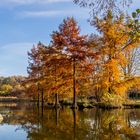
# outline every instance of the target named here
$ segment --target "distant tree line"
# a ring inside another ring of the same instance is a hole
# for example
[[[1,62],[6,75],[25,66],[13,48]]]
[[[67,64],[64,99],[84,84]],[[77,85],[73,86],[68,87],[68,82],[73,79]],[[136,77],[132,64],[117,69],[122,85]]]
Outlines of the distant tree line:
[[[21,76],[11,76],[9,77],[0,77],[0,96],[18,96],[18,94],[20,94],[24,89],[24,87],[22,85],[23,81],[25,81],[25,77]]]

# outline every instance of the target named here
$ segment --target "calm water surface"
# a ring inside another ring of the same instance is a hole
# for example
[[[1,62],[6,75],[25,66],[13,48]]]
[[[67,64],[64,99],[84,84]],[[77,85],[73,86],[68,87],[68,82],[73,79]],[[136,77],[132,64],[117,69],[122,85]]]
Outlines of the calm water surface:
[[[44,109],[43,111],[35,106],[31,106],[24,104],[20,105],[12,104],[9,105],[5,104],[4,107],[1,103],[0,106],[0,140],[140,140],[140,110],[116,110],[106,111],[94,109],[88,109],[81,111],[74,111],[70,109],[66,108],[61,109],[57,110],[53,109]]]

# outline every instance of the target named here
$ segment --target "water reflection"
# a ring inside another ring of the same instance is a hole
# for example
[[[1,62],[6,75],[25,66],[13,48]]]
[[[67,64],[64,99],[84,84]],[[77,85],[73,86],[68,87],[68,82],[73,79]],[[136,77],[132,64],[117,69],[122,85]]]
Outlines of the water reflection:
[[[0,130],[1,132],[0,139],[6,138],[5,140],[11,140],[12,135],[17,135],[19,140],[140,140],[140,110],[116,110],[106,111],[93,109],[80,111],[76,110],[72,110],[67,108],[59,109],[45,109],[47,108],[42,109],[36,107],[35,105],[20,104],[15,106],[0,106],[0,113],[4,119],[1,123]],[[8,137],[7,133],[12,134]]]

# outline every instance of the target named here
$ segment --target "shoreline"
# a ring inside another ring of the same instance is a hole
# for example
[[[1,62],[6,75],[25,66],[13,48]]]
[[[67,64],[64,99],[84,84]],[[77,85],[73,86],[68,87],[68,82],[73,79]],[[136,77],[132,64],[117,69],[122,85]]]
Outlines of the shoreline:
[[[135,100],[131,100],[131,103],[130,101],[123,103],[120,105],[115,105],[110,103],[102,102],[96,102],[95,100],[93,101],[88,101],[84,102],[84,101],[77,102],[78,108],[80,110],[87,108],[88,109],[93,108],[108,109],[106,110],[113,109],[122,109],[120,108],[129,109],[140,108],[140,102],[136,102]],[[38,104],[37,100],[29,99],[25,98],[9,97],[0,97],[0,102],[1,104],[6,103],[26,103],[38,105]],[[60,108],[63,107],[70,107],[72,106],[72,102],[68,100],[63,100],[59,102],[60,104]],[[56,108],[54,103],[52,102],[48,103],[44,102],[44,106],[42,107],[55,108]],[[39,106],[41,106],[42,102],[40,102]]]

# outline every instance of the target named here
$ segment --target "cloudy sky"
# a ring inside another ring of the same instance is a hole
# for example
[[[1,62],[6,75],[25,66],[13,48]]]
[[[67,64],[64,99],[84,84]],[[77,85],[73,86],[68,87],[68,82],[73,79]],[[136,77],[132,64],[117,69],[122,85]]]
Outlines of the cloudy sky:
[[[88,24],[87,20],[89,17],[89,13],[88,9],[81,8],[76,5],[73,4],[72,0],[0,0],[0,55],[0,76],[21,75],[27,75],[26,68],[28,64],[27,55],[27,51],[28,51],[32,48],[33,44],[35,44],[39,41],[40,41],[46,44],[49,44],[50,39],[50,35],[53,30],[57,30],[58,26],[66,16],[71,16],[75,17],[81,27],[81,32],[84,33],[90,33],[94,32],[94,29]],[[134,11],[140,5],[140,0],[136,0],[136,2],[129,8],[129,12]]]

